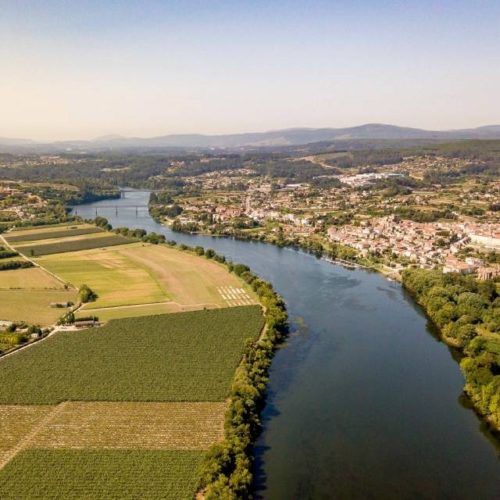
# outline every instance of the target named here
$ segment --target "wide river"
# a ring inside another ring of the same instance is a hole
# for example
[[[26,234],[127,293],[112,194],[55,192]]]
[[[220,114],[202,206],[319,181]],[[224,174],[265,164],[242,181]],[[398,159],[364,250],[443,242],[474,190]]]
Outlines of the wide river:
[[[477,500],[500,498],[500,447],[462,398],[463,379],[453,353],[431,333],[424,315],[398,283],[392,282],[380,275],[362,270],[348,270],[296,250],[278,248],[268,244],[174,233],[150,219],[147,208],[149,193],[141,191],[124,191],[122,199],[98,202],[77,207],[77,214],[87,218],[103,215],[116,227],[125,226],[165,234],[168,239],[213,249],[234,261],[248,264],[257,274],[272,282],[287,303],[293,332],[273,360],[267,403],[263,412],[263,432],[256,446],[256,485],[258,497],[273,499],[382,498],[473,498]]]

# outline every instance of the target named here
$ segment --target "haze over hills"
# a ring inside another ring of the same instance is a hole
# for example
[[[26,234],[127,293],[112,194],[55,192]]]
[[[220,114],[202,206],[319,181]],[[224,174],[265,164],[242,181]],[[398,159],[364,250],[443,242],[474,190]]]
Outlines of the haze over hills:
[[[5,151],[22,149],[36,151],[90,150],[95,151],[103,150],[175,148],[236,148],[278,146],[292,146],[323,141],[376,140],[389,140],[420,139],[427,140],[500,139],[500,125],[492,125],[475,128],[440,131],[436,131],[382,124],[365,124],[359,126],[343,128],[294,128],[262,132],[216,135],[190,134],[173,134],[149,138],[127,137],[116,135],[109,135],[90,140],[58,141],[46,143],[38,142],[27,139],[17,139],[0,138],[0,148]]]

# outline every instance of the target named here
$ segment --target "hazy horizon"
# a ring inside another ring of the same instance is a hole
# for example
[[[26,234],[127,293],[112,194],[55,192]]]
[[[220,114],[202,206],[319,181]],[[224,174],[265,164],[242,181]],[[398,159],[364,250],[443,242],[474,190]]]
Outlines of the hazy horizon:
[[[114,138],[135,139],[144,139],[167,136],[197,135],[208,136],[242,135],[247,134],[262,134],[288,130],[315,129],[326,129],[351,128],[368,125],[373,125],[392,126],[404,128],[413,128],[418,129],[421,127],[413,127],[410,125],[404,125],[374,122],[362,123],[350,125],[343,127],[286,127],[279,129],[247,130],[238,131],[226,133],[201,133],[196,131],[181,133],[174,133],[157,134],[152,136],[140,135],[131,136],[131,135],[109,133],[97,136],[83,137],[71,137],[64,139],[58,138],[43,140],[38,140],[31,137],[9,136],[0,136],[0,139],[21,140],[33,140],[34,142],[41,143],[45,142],[49,143],[54,142],[90,141],[110,139]],[[500,123],[492,123],[481,125],[477,127],[464,127],[464,129],[451,128],[449,129],[421,129],[433,132],[450,132],[467,129],[473,129],[491,126],[500,127]]]
[[[303,2],[288,0],[270,2],[134,1],[110,2],[85,1],[30,1],[3,4],[0,16],[0,58],[3,76],[0,83],[0,137],[33,139],[39,141],[91,139],[112,134],[130,137],[148,137],[175,134],[229,134],[293,128],[343,128],[372,122],[433,130],[472,128],[500,123],[500,36],[500,3],[492,1],[388,1],[381,4],[372,0]]]

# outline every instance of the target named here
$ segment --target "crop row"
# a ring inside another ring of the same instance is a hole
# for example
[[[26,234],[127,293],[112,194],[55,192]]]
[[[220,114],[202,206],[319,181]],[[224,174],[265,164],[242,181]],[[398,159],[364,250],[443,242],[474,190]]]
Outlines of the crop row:
[[[83,448],[171,450],[203,450],[222,439],[224,416],[226,408],[225,402],[121,402],[117,403],[103,402],[67,402],[55,412],[54,416],[30,441],[29,448],[57,448],[68,449]]]
[[[189,451],[105,450],[50,450],[34,449],[21,452],[0,471],[0,490],[2,500],[51,498],[78,499],[104,498],[109,499],[137,499],[142,498],[176,500],[193,499],[196,487],[196,474],[204,452]]]
[[[16,243],[50,239],[83,235],[103,232],[103,230],[97,227],[86,227],[82,228],[75,228],[61,229],[53,231],[46,231],[34,232],[26,234],[17,235],[13,234],[7,234],[6,237],[9,243]]]
[[[85,250],[110,246],[120,245],[133,242],[134,240],[120,236],[107,234],[101,237],[96,238],[80,239],[42,244],[27,245],[22,247],[22,252],[26,255],[34,257],[52,254]]]
[[[75,332],[60,332],[45,341],[0,362],[0,404],[55,404],[66,400],[79,401],[222,401],[227,398],[235,370],[241,360],[246,340],[257,338],[263,325],[263,317],[259,306],[237,307],[112,320],[102,328]]]

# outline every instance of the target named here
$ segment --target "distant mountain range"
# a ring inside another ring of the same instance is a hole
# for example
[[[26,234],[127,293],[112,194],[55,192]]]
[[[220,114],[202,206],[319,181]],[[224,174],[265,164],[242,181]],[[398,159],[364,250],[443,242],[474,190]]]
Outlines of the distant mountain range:
[[[65,151],[69,150],[84,151],[178,148],[213,148],[217,149],[254,148],[276,146],[292,146],[324,141],[338,142],[357,140],[415,140],[419,139],[428,140],[491,139],[500,139],[500,125],[494,125],[468,129],[440,131],[434,131],[383,124],[367,124],[359,126],[344,128],[294,128],[264,132],[221,135],[183,134],[166,135],[148,138],[126,137],[113,135],[97,138],[93,140],[59,141],[48,143],[42,143],[25,139],[16,139],[0,138],[0,150]]]

